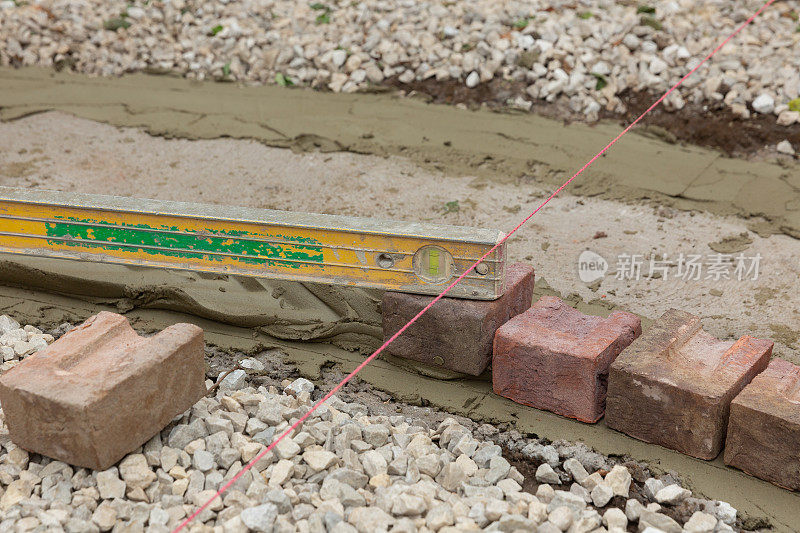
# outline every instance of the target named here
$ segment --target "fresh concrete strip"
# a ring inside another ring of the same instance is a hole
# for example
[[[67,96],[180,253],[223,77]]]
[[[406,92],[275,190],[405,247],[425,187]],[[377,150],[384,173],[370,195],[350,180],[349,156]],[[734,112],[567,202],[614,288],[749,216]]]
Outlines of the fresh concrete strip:
[[[269,208],[504,228],[513,228],[522,212],[534,210],[548,190],[528,179],[505,183],[423,169],[404,158],[345,153],[295,152],[238,139],[190,140],[153,137],[138,129],[118,128],[54,111],[0,124],[0,134],[6,141],[0,179],[6,185],[65,191],[90,190],[103,194]],[[764,237],[747,232],[743,219],[564,194],[538,213],[532,226],[514,235],[508,246],[509,260],[535,265],[538,295],[559,295],[586,314],[603,315],[620,308],[644,317],[658,317],[671,306],[702,316],[705,328],[719,338],[733,338],[745,333],[776,340],[774,354],[800,365],[798,351],[800,316],[780,301],[800,301],[800,284],[789,283],[800,274],[800,241],[784,235]],[[25,258],[13,272],[0,263],[0,278],[56,291],[115,299],[123,310],[142,305],[181,310],[233,324],[260,328],[281,338],[322,338],[360,351],[378,346],[381,340],[380,293],[291,284],[173,274],[159,278],[147,270],[114,270],[101,277],[95,269],[87,282],[82,263],[68,263],[42,274],[42,263]],[[759,271],[742,279],[686,279],[680,267],[680,258],[713,262],[716,252],[744,256],[749,263],[761,256]],[[587,281],[580,270],[584,253],[604,259],[605,268]],[[639,277],[633,269],[618,271],[627,256],[629,267],[641,266]]]

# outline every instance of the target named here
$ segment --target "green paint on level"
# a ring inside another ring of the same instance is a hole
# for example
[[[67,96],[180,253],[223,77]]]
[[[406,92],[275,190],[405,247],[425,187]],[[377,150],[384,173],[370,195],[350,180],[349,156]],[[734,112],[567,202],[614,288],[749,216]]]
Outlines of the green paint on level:
[[[245,231],[235,230],[225,231],[207,230],[202,233],[186,234],[167,234],[158,232],[144,224],[111,224],[107,222],[84,219],[69,218],[65,223],[46,223],[47,236],[69,239],[65,241],[49,240],[49,245],[66,244],[70,246],[95,248],[99,250],[138,252],[155,256],[168,256],[183,259],[198,259],[208,261],[221,261],[227,256],[211,255],[209,252],[240,255],[240,257],[226,257],[232,261],[250,265],[287,266],[299,269],[302,265],[291,261],[323,262],[323,253],[319,242],[312,238],[274,235],[275,239],[287,241],[299,241],[298,244],[278,244],[249,240],[261,237]],[[157,229],[180,231],[176,228],[162,227]],[[158,249],[144,248],[144,246],[158,247]],[[87,226],[82,224],[96,224],[99,226]],[[131,248],[139,244],[143,248]]]

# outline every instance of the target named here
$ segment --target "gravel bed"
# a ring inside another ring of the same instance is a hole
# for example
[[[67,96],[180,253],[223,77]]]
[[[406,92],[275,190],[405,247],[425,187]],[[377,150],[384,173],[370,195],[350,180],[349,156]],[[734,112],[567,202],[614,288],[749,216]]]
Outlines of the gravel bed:
[[[428,2],[412,0],[383,0],[304,2],[284,0],[199,1],[191,0],[83,0],[42,0],[38,1],[2,0],[0,4],[0,65],[48,65],[107,76],[137,71],[177,72],[191,78],[302,85],[344,92],[366,90],[394,78],[405,84],[425,79],[456,80],[470,88],[497,78],[522,82],[522,89],[509,103],[529,110],[533,102],[561,102],[573,112],[593,122],[604,110],[621,114],[626,108],[620,97],[626,90],[664,92],[764,3],[760,0],[732,2],[726,0],[614,1],[609,0]],[[688,103],[722,103],[745,119],[753,113],[772,116],[782,126],[800,122],[800,21],[800,1],[775,2],[756,22],[664,102],[668,109],[679,110]]]
[[[480,424],[426,408],[403,406],[357,382],[315,412],[291,439],[284,439],[195,520],[190,531],[239,532],[405,532],[504,531],[568,532],[613,531],[734,531],[737,511],[726,503],[695,498],[671,475],[654,478],[642,464],[617,460],[593,452],[584,445],[565,442],[550,443],[525,437],[512,429]],[[116,466],[101,472],[75,467],[18,449],[12,442],[0,414],[0,531],[57,531],[78,532],[117,531],[169,531],[211,497],[324,393],[306,378],[282,379],[287,369],[267,357],[242,359],[239,369],[223,375],[214,397],[204,398]],[[69,329],[67,324],[48,334],[0,315],[0,346],[21,353],[4,362],[3,372],[31,353],[19,343],[36,344],[35,352]],[[326,383],[341,377],[328,374]]]

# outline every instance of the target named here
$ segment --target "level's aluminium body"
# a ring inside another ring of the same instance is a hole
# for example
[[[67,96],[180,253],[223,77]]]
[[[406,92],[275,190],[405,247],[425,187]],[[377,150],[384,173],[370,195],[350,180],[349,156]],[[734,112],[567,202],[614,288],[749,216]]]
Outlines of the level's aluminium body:
[[[382,221],[350,217],[128,198],[78,194],[0,187],[0,253],[6,253],[163,268],[187,270],[377,288],[424,294],[436,294],[500,241],[504,234],[496,230],[429,224]],[[449,292],[448,296],[475,299],[496,299],[505,291],[505,247],[504,243]]]

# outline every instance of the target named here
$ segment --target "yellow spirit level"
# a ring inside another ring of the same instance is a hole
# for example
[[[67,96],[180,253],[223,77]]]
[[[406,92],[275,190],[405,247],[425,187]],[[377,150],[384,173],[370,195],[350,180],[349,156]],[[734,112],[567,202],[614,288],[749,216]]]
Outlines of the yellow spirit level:
[[[0,187],[0,252],[88,261],[230,274],[375,288],[423,294],[437,294],[500,241],[504,234],[496,230],[429,224],[382,221],[351,217],[129,198],[30,190]],[[488,300],[499,298],[505,290],[505,246],[505,242],[447,294],[453,297]]]

